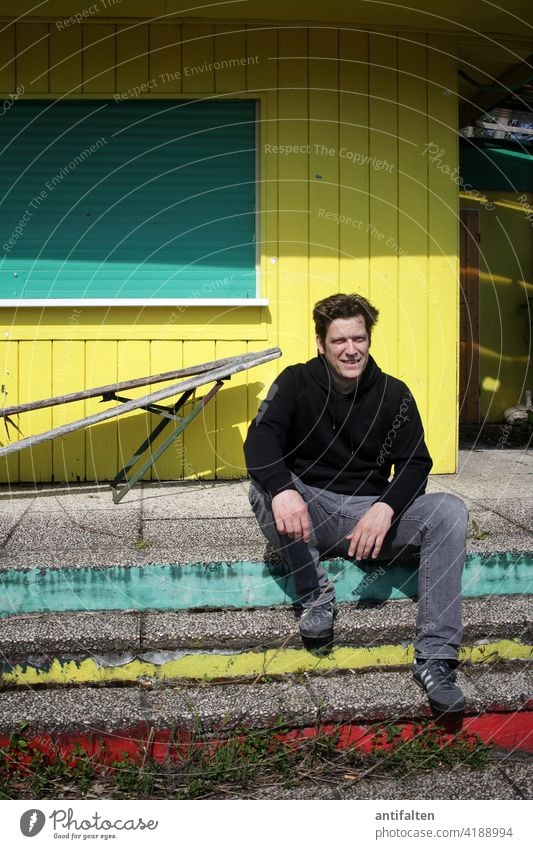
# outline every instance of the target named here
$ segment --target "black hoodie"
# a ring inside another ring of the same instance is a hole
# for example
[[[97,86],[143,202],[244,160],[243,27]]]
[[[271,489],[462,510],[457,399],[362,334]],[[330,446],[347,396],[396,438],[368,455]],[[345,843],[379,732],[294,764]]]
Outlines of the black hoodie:
[[[425,444],[423,428],[415,402],[408,388],[402,381],[383,373],[371,356],[355,388],[346,395],[335,388],[325,357],[319,355],[306,363],[287,367],[275,381],[250,426],[244,448],[248,472],[271,497],[284,490],[295,488],[291,478],[291,470],[306,484],[346,495],[372,495],[391,506],[397,516],[418,496],[424,493],[432,462]],[[394,465],[394,478],[389,480]]]

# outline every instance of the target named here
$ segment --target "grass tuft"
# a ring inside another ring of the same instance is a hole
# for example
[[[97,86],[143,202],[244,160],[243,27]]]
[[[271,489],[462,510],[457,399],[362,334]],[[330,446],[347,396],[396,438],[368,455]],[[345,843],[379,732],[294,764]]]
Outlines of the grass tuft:
[[[103,741],[96,741],[91,754],[82,746],[30,735],[24,726],[12,734],[7,744],[0,749],[0,799],[91,798],[199,799],[252,796],[265,787],[287,790],[305,784],[340,784],[375,777],[400,777],[433,769],[446,770],[462,765],[474,770],[482,770],[488,765],[491,747],[474,734],[463,732],[451,735],[427,720],[416,725],[379,724],[351,739],[349,726],[329,726],[318,724],[314,729],[292,730],[281,722],[261,731],[235,730],[215,736],[199,729],[193,732],[179,733],[165,746],[164,757],[153,755],[154,731],[149,735],[144,753],[134,756],[125,752],[119,756],[110,752]]]

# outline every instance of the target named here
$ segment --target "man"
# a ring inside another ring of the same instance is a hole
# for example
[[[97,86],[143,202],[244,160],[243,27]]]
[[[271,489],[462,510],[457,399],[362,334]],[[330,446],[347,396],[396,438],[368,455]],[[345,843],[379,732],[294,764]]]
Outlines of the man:
[[[358,560],[390,559],[414,547],[420,550],[419,596],[415,646],[414,680],[427,692],[431,705],[438,711],[458,712],[465,708],[465,699],[454,678],[461,636],[461,576],[465,555],[467,511],[461,499],[445,494],[424,494],[432,462],[425,444],[421,420],[414,400],[405,383],[382,372],[370,355],[371,334],[379,313],[363,296],[338,294],[316,303],[313,313],[319,355],[306,363],[287,367],[274,383],[250,427],[244,448],[248,470],[251,476],[250,500],[261,530],[291,570],[302,613],[298,627],[304,640],[332,638],[336,607],[334,590],[320,561],[327,556],[354,557]]]

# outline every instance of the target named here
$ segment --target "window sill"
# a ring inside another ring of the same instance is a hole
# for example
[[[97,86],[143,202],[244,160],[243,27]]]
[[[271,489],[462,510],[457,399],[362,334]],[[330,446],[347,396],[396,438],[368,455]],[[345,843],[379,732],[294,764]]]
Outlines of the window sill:
[[[269,302],[267,298],[253,298],[203,299],[199,298],[185,299],[101,299],[97,298],[93,299],[0,299],[0,307],[67,307],[74,306],[90,308],[95,307],[133,306],[145,307],[178,306],[199,308],[216,306],[227,307],[241,306],[246,307],[257,307],[268,306]]]

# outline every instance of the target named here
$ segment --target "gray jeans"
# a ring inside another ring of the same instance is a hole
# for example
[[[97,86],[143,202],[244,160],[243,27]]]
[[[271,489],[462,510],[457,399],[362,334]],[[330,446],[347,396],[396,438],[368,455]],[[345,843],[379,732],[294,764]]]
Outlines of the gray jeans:
[[[390,560],[404,553],[419,549],[420,555],[415,651],[416,657],[456,659],[462,636],[461,607],[461,578],[465,557],[468,510],[460,498],[443,493],[420,495],[401,515],[388,532],[378,559]],[[377,498],[373,496],[350,497],[308,486],[293,474],[294,485],[307,504],[313,530],[309,544],[278,533],[273,517],[270,498],[254,480],[250,488],[250,503],[264,535],[290,569],[294,578],[296,594],[303,603],[319,595],[324,602],[334,598],[334,590],[320,561],[325,558],[335,556],[347,557],[349,542],[346,537]]]

